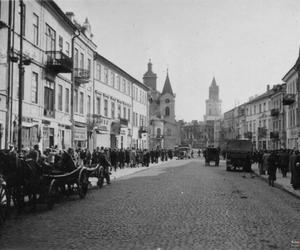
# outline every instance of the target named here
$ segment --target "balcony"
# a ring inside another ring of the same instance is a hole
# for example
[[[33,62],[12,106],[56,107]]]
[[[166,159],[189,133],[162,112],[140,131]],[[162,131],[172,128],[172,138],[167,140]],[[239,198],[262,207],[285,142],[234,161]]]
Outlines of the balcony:
[[[284,94],[283,101],[283,105],[290,105],[294,103],[295,101],[295,94],[286,94],[285,96]]]
[[[72,64],[72,59],[60,51],[46,51],[47,60],[46,63],[46,70],[51,72],[55,74],[62,73],[70,73],[72,72],[73,62]]]
[[[51,118],[55,118],[55,114],[54,110],[44,109],[44,116],[47,117]]]
[[[275,117],[279,115],[279,109],[271,109],[271,116]]]
[[[274,132],[270,132],[270,138],[275,140],[279,139],[279,132],[277,131],[272,131]]]
[[[75,68],[73,72],[75,81],[75,83],[79,85],[81,84],[85,84],[89,82],[90,78],[90,72],[91,71],[80,68]]]

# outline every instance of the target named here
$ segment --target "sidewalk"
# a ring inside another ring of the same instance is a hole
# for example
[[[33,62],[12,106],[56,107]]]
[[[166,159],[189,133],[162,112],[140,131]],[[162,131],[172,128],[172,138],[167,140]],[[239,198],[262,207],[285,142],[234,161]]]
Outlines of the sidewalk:
[[[141,164],[140,167],[136,167],[132,168],[128,167],[124,167],[123,169],[118,168],[117,171],[112,170],[111,173],[110,178],[112,182],[117,179],[121,178],[121,177],[129,175],[140,171],[148,169],[151,167],[160,166],[164,164],[172,161],[176,161],[176,156],[174,159],[174,156],[172,160],[169,159],[168,161],[160,161],[159,159],[158,163],[151,164],[150,162],[149,167],[141,167]],[[91,184],[92,187],[96,187],[97,185],[97,178],[89,178],[89,180]],[[104,185],[106,185],[106,181],[104,179]]]
[[[288,174],[287,172],[287,177],[283,178],[281,173],[279,169],[277,169],[276,176],[276,180],[274,184],[274,186],[298,198],[300,198],[300,190],[294,190],[291,185],[290,182],[291,176],[290,171]],[[253,164],[252,167],[252,169],[255,175],[266,181],[268,184],[268,175],[259,175],[259,173],[258,164]]]

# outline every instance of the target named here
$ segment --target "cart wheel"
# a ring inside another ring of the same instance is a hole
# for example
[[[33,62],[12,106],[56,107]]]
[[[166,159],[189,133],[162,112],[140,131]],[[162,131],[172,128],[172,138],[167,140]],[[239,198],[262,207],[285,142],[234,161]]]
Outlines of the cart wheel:
[[[46,202],[48,209],[52,209],[56,200],[58,192],[58,188],[57,184],[55,180],[52,180],[49,187],[48,193],[46,198]]]
[[[80,198],[84,198],[86,195],[88,188],[89,181],[88,180],[88,176],[86,172],[87,171],[82,171],[80,174],[78,186],[78,191]]]
[[[6,186],[1,184],[0,185],[0,225],[3,224],[6,218],[8,206],[6,192]]]

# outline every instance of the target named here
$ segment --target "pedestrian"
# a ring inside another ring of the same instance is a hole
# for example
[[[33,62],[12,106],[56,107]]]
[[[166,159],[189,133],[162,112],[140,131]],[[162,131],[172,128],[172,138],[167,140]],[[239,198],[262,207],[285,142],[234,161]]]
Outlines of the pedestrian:
[[[268,159],[268,169],[267,169],[269,185],[273,187],[274,185],[274,181],[276,181],[276,171],[279,164],[279,161],[277,153],[274,151],[272,151]]]

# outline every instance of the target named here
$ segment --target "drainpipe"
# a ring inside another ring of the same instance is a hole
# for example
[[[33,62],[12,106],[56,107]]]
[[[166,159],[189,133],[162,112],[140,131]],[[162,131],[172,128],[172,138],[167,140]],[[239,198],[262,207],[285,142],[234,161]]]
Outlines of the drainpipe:
[[[18,95],[19,101],[18,99],[19,103],[18,124],[18,152],[20,155],[22,148],[22,106],[24,77],[24,73],[23,54],[23,34],[24,26],[23,28],[24,9],[24,5],[23,0],[20,0],[20,46],[19,65],[19,97]]]
[[[8,144],[10,140],[10,138],[9,137],[11,128],[10,123],[10,100],[11,96],[10,94],[11,90],[10,88],[11,68],[11,62],[10,58],[11,54],[11,37],[12,11],[12,1],[9,1],[9,6],[8,27],[8,31],[7,50],[7,88],[6,103],[7,113],[6,111],[5,130],[5,146],[6,150],[8,148]]]
[[[71,147],[74,148],[75,148],[74,141],[74,86],[75,82],[74,69],[74,47],[75,39],[80,36],[80,32],[78,29],[75,31],[79,32],[73,36],[71,41],[72,51],[71,57],[72,59],[72,64],[71,81]]]

